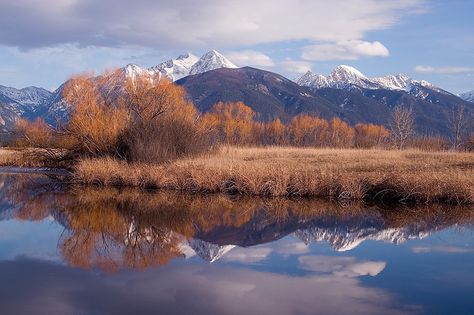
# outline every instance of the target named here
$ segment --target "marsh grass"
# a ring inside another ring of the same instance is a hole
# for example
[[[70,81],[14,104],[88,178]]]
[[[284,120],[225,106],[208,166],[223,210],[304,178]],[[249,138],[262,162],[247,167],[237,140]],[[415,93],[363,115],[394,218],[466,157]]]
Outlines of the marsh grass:
[[[219,193],[276,197],[321,197],[340,200],[381,200],[412,203],[474,203],[474,155],[469,153],[406,151],[303,148],[281,147],[253,148],[223,147],[216,152],[204,156],[179,160],[162,165],[130,164],[110,158],[92,159],[83,159],[76,164],[74,179],[77,183],[111,186],[133,186],[145,188],[171,189],[196,193]]]
[[[68,155],[69,151],[60,149],[29,148],[0,148],[0,166],[7,167],[20,167],[35,168],[39,167],[56,168],[70,168],[71,162]]]

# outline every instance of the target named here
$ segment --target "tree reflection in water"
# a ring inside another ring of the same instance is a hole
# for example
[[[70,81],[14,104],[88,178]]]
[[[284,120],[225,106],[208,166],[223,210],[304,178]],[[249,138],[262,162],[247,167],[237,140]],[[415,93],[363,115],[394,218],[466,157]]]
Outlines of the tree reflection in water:
[[[305,242],[326,240],[337,250],[346,250],[366,239],[377,239],[386,241],[399,242],[458,224],[472,224],[474,220],[473,208],[436,205],[425,207],[391,207],[369,206],[358,203],[340,204],[317,200],[305,200],[238,198],[220,195],[203,196],[168,192],[149,192],[132,189],[66,186],[53,182],[42,176],[2,176],[0,178],[0,202],[10,204],[8,210],[15,219],[34,221],[52,217],[65,227],[59,242],[60,253],[69,265],[86,269],[97,268],[107,272],[113,272],[125,268],[141,269],[166,264],[173,259],[184,256],[191,245],[194,251],[206,250],[214,252],[200,255],[211,261],[223,255],[223,247],[229,245],[250,246],[273,241],[292,233]],[[196,240],[200,242],[197,249]]]

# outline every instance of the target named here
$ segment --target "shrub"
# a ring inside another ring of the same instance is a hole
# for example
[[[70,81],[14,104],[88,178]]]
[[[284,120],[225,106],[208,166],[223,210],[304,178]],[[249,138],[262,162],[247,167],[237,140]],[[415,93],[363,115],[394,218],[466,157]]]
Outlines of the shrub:
[[[425,151],[439,151],[446,150],[448,146],[448,143],[445,138],[438,136],[417,136],[419,137],[414,137],[409,143],[410,147],[419,149]]]
[[[465,145],[465,147],[467,151],[472,151],[470,152],[474,151],[474,133],[471,133],[467,139]]]
[[[182,157],[188,157],[208,151],[211,147],[212,143],[206,129],[199,122],[198,112],[192,103],[186,100],[185,91],[180,87],[167,81],[160,81],[155,83],[145,78],[140,78],[133,81],[129,80],[126,85],[126,90],[124,96],[124,105],[130,110],[131,121],[123,137],[121,150],[129,160],[134,162],[157,163],[169,161]]]
[[[355,146],[361,148],[370,148],[375,146],[379,146],[385,142],[389,135],[389,132],[384,126],[372,124],[360,124],[355,125]]]
[[[39,118],[32,122],[25,119],[19,119],[16,123],[16,132],[18,136],[17,143],[18,146],[24,146],[40,148],[47,148],[51,146],[53,141],[53,132],[50,126],[49,127],[43,119]]]

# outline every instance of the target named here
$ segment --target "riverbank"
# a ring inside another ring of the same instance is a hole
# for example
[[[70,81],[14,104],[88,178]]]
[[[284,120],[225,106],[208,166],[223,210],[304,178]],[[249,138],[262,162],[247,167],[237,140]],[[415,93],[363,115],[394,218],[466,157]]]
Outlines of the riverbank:
[[[50,168],[51,161],[48,159],[50,150],[35,148],[0,148],[0,167],[8,167],[31,168]],[[59,153],[59,150],[54,151]]]
[[[75,184],[114,186],[124,186],[185,191],[193,193],[219,193],[255,196],[284,197],[320,197],[339,200],[357,200],[426,203],[474,203],[474,154],[470,153],[375,150],[303,148],[281,147],[253,148],[224,147],[216,152],[196,158],[178,160],[174,162],[160,165],[132,164],[110,158],[84,159],[77,162],[73,168],[71,179]],[[24,150],[0,149],[0,165],[11,167],[48,167],[43,155],[39,159],[34,158],[35,149]]]
[[[474,154],[469,153],[374,150],[302,148],[276,147],[252,148],[223,147],[217,152],[197,158],[183,159],[163,165],[130,164],[109,158],[97,159],[86,159],[77,163],[74,170],[74,181],[83,184],[97,184],[107,186],[129,186],[186,191],[194,193],[219,193],[277,197],[320,197],[342,200],[346,199],[426,203],[474,203]]]

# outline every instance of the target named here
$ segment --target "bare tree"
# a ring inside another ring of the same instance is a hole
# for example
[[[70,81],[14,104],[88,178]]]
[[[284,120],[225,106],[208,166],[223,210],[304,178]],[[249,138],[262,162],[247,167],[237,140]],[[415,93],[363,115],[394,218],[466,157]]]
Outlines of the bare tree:
[[[453,108],[451,113],[448,117],[448,126],[452,133],[451,143],[454,150],[458,150],[462,143],[463,137],[467,130],[468,125],[468,121],[466,113],[464,104],[460,104],[455,108]]]
[[[401,106],[396,106],[393,110],[391,114],[390,127],[391,131],[391,135],[397,147],[401,150],[405,145],[408,139],[413,135],[414,131],[414,116],[413,109]]]

